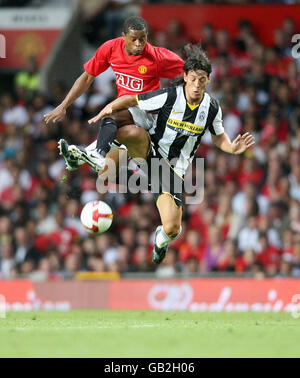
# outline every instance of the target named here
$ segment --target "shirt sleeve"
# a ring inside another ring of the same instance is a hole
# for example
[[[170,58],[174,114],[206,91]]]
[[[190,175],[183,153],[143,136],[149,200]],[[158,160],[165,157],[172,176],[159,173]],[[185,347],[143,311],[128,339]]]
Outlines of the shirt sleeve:
[[[164,89],[161,89],[154,91],[144,93],[136,96],[138,103],[139,108],[146,111],[150,111],[157,110],[163,107],[167,100],[168,96],[168,88]]]
[[[184,62],[178,55],[171,51],[167,49],[163,48],[157,48],[158,66],[158,76],[162,78],[168,78],[173,79],[177,77],[178,76],[183,75],[183,70]]]
[[[219,105],[217,113],[210,127],[209,128],[210,132],[214,135],[219,135],[223,134],[225,130],[224,131],[222,116],[222,111],[220,105]]]
[[[89,74],[93,76],[97,76],[106,70],[109,66],[109,58],[111,53],[112,45],[112,40],[105,42],[104,44],[100,46],[93,57],[88,61],[84,64],[84,70]]]

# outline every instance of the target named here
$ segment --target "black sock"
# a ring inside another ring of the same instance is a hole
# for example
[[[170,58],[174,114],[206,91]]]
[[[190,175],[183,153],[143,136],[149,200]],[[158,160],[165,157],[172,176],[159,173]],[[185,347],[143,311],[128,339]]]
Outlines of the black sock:
[[[97,143],[96,147],[99,153],[100,153],[104,158],[111,148],[111,145],[115,138],[118,130],[117,122],[113,119],[108,117],[103,119],[97,139]]]

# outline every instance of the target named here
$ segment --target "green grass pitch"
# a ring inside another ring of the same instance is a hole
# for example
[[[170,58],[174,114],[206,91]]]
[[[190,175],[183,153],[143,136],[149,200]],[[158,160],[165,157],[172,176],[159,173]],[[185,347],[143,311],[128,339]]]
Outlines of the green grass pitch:
[[[8,312],[6,319],[0,319],[0,357],[150,357],[290,357],[300,357],[300,319],[293,319],[291,315],[286,313],[201,313],[177,312],[86,310],[74,311],[66,312]]]

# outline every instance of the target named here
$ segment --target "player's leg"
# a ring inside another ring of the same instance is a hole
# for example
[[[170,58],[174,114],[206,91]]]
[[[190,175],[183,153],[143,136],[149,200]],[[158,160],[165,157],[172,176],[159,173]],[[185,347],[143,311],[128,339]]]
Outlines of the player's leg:
[[[131,158],[139,158],[146,159],[149,151],[150,145],[150,137],[148,132],[142,128],[138,126],[134,125],[126,125],[118,130],[117,137],[118,142],[125,145]]]
[[[103,131],[103,127],[108,121],[108,125],[111,121],[114,125],[115,122],[118,130],[119,129],[127,125],[133,124],[134,122],[130,112],[127,110],[123,110],[116,112],[109,117],[106,117],[97,124],[99,125],[100,123],[100,127],[97,139],[85,148],[88,150],[94,150],[97,148],[98,140],[100,140],[107,139],[107,135],[106,134],[112,134],[114,132],[111,130],[105,131],[105,132]],[[111,150],[116,150],[114,149],[119,148],[119,143],[115,140],[113,140]],[[112,138],[112,137],[108,137],[108,139],[113,139]],[[106,135],[102,135],[103,133],[105,134]]]
[[[115,113],[109,117],[106,117],[100,121],[100,127],[96,143],[94,142],[86,148],[81,148],[77,146],[73,145],[69,146],[68,150],[71,156],[80,160],[87,162],[92,168],[98,172],[103,170],[105,166],[105,158],[109,152],[111,150],[119,128],[125,125],[132,124],[133,120],[131,114],[128,110],[123,110]]]
[[[154,263],[158,264],[162,262],[164,258],[168,248],[168,243],[175,240],[180,236],[181,228],[182,211],[182,207],[174,198],[171,194],[163,193],[158,196],[157,202],[157,206],[161,217],[162,225],[158,226],[155,233],[155,243],[154,248],[152,254],[152,259]]]
[[[131,113],[128,111],[121,111],[114,114],[113,116],[118,125],[125,125],[119,127],[116,136],[117,141],[112,142],[115,144],[118,143],[127,147],[129,158],[139,158],[146,159],[149,151],[150,145],[150,138],[148,133],[142,128],[133,124],[131,126],[129,123],[132,119]],[[119,162],[120,158],[124,157],[126,152],[120,148],[116,151],[111,151],[106,155],[106,159],[110,159],[111,164],[113,160],[116,168],[116,172],[119,172]],[[101,178],[105,176],[108,177],[112,177],[107,170],[110,165],[106,164],[103,170],[99,171],[99,175]],[[128,178],[132,175],[132,170],[127,171],[127,176]],[[100,138],[101,136],[99,132]]]
[[[96,148],[92,149],[89,147],[83,149],[73,145],[69,147],[69,151],[73,157],[86,162],[92,166],[97,172],[102,172],[105,167],[105,157],[110,157],[109,152],[113,144],[116,136],[120,142],[129,148],[129,155],[134,158],[141,157],[145,159],[149,150],[149,137],[146,131],[142,128],[133,125],[133,118],[131,114],[128,110],[123,110],[113,114],[111,117],[107,117],[102,120],[102,122],[96,143]],[[141,123],[146,124],[145,128],[149,128],[149,120],[145,113],[144,119],[139,118]],[[118,155],[113,155],[113,159],[118,157]],[[116,166],[118,163],[116,160]]]
[[[128,157],[127,150],[122,148],[117,148],[109,153],[106,158],[105,161],[106,163],[104,168],[98,172],[98,177],[102,180],[105,185],[109,182],[115,183],[119,183],[117,179],[120,173],[120,165],[119,167],[121,160],[122,162],[126,161],[126,166],[127,168],[127,163]]]
[[[79,166],[85,162],[87,162],[97,171],[103,169],[104,165],[104,156],[99,156],[98,151],[100,142],[100,148],[104,148],[105,151],[114,150],[119,147],[118,142],[114,143],[114,136],[116,135],[118,128],[127,125],[132,124],[133,120],[131,114],[128,110],[122,110],[109,117],[104,118],[101,122],[101,126],[98,135],[97,140],[93,142],[85,148],[80,148],[74,145],[70,146],[63,138],[58,143],[58,148],[66,163],[66,168],[69,170],[76,170]],[[110,158],[114,159],[115,155]],[[106,156],[106,152],[102,154]],[[95,161],[99,158],[99,162]]]
[[[130,108],[130,110],[124,110],[116,112],[110,117],[104,118],[97,139],[97,150],[103,152],[102,155],[109,157],[110,146],[113,144],[115,139],[120,143],[127,147],[130,157],[135,158],[139,157],[146,159],[149,149],[150,142],[148,133],[146,131],[149,127],[149,122],[145,112],[141,113],[146,116],[142,118],[140,115],[141,111],[137,112],[134,108]],[[139,117],[135,116],[139,113]]]
[[[150,137],[148,133],[140,127],[133,125],[128,125],[119,129],[117,135],[117,139],[120,144],[126,146],[127,150],[120,148],[110,152],[106,156],[106,164],[104,168],[98,172],[98,177],[107,183],[109,178],[117,183],[119,183],[117,176],[126,172],[127,181],[138,169],[138,157],[146,160],[150,147]],[[128,159],[128,155],[135,160],[137,164],[134,164],[134,168],[127,168]],[[122,161],[122,166],[120,169],[120,161]],[[126,160],[126,166],[123,164]]]

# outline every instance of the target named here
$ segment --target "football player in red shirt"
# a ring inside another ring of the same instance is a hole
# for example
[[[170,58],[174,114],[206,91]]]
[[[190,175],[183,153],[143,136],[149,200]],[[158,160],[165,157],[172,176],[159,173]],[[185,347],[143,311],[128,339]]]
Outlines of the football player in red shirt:
[[[134,95],[160,89],[160,78],[175,78],[183,73],[183,60],[176,54],[164,48],[153,46],[147,42],[148,26],[144,19],[134,16],[125,20],[122,37],[108,41],[98,48],[93,58],[84,64],[85,71],[76,81],[63,102],[52,111],[44,116],[47,125],[50,121],[56,122],[65,115],[68,107],[89,88],[95,77],[105,71],[108,67],[112,68],[116,75],[116,83],[118,90],[118,97],[125,95]],[[106,145],[108,138],[110,147],[116,137],[119,143],[126,143],[132,158],[147,156],[148,134],[143,128],[147,130],[151,123],[151,114],[147,120],[136,106],[127,110],[122,110],[112,116],[103,119],[97,140],[85,149],[85,155],[90,165],[97,171],[101,171],[105,164],[105,156],[109,151],[102,151],[101,146]],[[60,152],[65,159],[68,170],[76,170],[81,162],[73,156],[66,141],[62,139],[59,143]],[[107,155],[117,163],[119,157],[118,150]],[[117,125],[122,128],[118,130]]]

